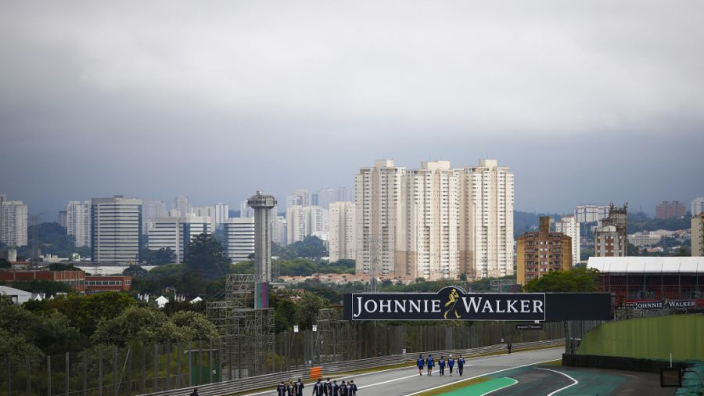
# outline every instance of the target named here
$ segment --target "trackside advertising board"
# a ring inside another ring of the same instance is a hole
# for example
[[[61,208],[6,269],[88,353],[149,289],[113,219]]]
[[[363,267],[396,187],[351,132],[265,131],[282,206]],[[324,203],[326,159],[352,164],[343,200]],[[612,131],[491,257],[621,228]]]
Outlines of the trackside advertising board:
[[[442,289],[436,293],[354,293],[344,295],[344,317],[348,320],[461,320],[484,321],[547,321],[570,320],[607,320],[611,318],[611,296],[607,293],[465,293],[460,287],[450,286]]]

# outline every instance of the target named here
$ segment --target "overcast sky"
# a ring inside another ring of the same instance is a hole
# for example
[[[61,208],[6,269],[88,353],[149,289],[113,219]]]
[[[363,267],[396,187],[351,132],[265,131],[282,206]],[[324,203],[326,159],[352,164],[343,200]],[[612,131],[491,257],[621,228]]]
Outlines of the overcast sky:
[[[119,194],[172,201],[177,194],[188,195],[196,205],[224,202],[234,205],[260,188],[282,200],[294,188],[352,187],[355,172],[379,158],[392,158],[400,165],[415,168],[423,161],[445,159],[457,167],[475,165],[479,158],[495,158],[516,174],[516,210],[566,213],[579,203],[629,202],[632,209],[653,212],[656,202],[676,199],[687,203],[704,192],[704,1],[687,1],[502,1],[365,1],[361,0],[321,1],[4,1],[0,2],[0,192],[30,205],[30,211],[51,220],[67,201]]]

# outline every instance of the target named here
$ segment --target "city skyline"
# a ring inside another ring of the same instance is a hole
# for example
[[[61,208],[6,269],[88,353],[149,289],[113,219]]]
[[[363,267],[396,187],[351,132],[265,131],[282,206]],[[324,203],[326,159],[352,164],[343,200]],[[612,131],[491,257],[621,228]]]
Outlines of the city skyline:
[[[398,166],[411,167],[422,161],[476,162],[480,158],[496,158],[516,173],[516,210],[543,213],[568,213],[576,204],[628,202],[632,210],[653,213],[656,204],[666,199],[688,202],[704,193],[693,169],[703,169],[704,123],[704,53],[691,50],[704,45],[703,2],[685,1],[683,8],[648,0],[636,3],[576,1],[568,7],[556,0],[524,3],[403,2],[403,6],[362,0],[334,6],[318,1],[272,7],[260,2],[181,4],[157,1],[143,6],[137,15],[129,4],[3,2],[0,7],[0,148],[0,191],[28,204],[31,213],[51,217],[69,201],[121,194],[171,202],[176,195],[189,196],[195,205],[225,202],[233,206],[258,189],[281,198],[298,187],[351,187],[356,169],[378,159],[393,159]]]

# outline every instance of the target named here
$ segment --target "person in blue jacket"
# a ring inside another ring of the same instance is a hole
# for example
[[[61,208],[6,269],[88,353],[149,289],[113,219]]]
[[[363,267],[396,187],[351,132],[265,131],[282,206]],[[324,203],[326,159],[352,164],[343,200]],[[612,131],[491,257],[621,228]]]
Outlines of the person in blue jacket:
[[[422,356],[422,354],[420,354],[418,360],[417,359],[417,364],[419,371],[420,376],[422,376],[422,371],[424,367],[424,360]]]
[[[457,362],[458,366],[458,371],[460,376],[464,375],[463,374],[463,370],[465,362],[464,357],[463,359],[462,355],[459,355]]]
[[[451,377],[453,374],[453,369],[455,361],[452,355],[450,355],[447,362],[448,364],[450,375]]]
[[[431,376],[432,374],[432,370],[434,366],[434,361],[432,357],[433,356],[429,354],[427,360],[426,358],[426,362],[428,373],[428,375]]]
[[[442,354],[438,362],[440,376],[444,376],[444,371],[446,363]]]

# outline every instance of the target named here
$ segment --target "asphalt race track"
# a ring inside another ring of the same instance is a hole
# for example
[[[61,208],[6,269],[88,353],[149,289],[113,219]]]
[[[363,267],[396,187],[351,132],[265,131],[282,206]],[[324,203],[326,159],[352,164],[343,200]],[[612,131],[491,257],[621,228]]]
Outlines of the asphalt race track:
[[[522,367],[556,360],[561,358],[564,348],[548,349],[492,356],[473,359],[468,359],[462,378],[456,374],[451,377],[447,368],[445,376],[440,377],[436,366],[432,376],[426,376],[426,369],[423,376],[419,376],[417,368],[413,367],[389,370],[346,377],[337,377],[338,383],[342,380],[352,378],[359,388],[357,396],[407,396],[433,388],[447,385],[465,379],[483,376]],[[253,393],[249,395],[275,395],[275,391]],[[305,384],[304,395],[312,391],[312,385]],[[560,384],[570,383],[559,378]]]

